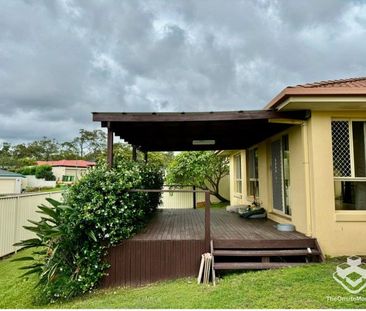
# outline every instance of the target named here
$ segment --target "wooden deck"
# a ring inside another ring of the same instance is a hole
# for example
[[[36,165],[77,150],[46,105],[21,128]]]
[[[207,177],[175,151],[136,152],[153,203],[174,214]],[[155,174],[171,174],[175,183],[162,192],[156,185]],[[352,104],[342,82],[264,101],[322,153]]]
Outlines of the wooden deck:
[[[135,286],[166,279],[172,279],[185,276],[195,276],[198,272],[201,254],[208,251],[205,239],[205,211],[201,209],[165,209],[158,212],[143,231],[109,250],[107,259],[111,265],[108,275],[103,279],[102,287],[119,286]],[[299,232],[278,232],[274,226],[275,222],[268,220],[246,220],[241,218],[236,214],[227,212],[223,209],[213,209],[211,211],[211,237],[217,247],[225,249],[284,249],[294,249],[308,247],[314,241]]]
[[[306,236],[297,232],[280,232],[275,227],[275,222],[271,220],[255,219],[246,220],[240,217],[235,213],[231,213],[221,208],[213,208],[211,211],[211,238],[214,240],[277,240],[306,239]],[[204,209],[164,209],[158,211],[157,214],[143,231],[135,236],[132,240],[200,240],[204,239]]]

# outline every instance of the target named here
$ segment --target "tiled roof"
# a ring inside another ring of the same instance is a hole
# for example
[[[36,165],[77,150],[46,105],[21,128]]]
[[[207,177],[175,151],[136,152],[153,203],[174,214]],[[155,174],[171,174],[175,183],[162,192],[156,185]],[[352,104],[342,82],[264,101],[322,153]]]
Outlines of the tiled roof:
[[[361,87],[366,87],[366,77],[359,77],[357,78],[342,79],[334,80],[328,80],[310,83],[299,85],[292,87],[293,88],[310,88],[331,87],[344,87],[348,88]]]
[[[284,89],[275,97],[268,103],[264,109],[274,109],[280,105],[286,99],[291,96],[366,96],[366,77],[359,77],[357,78],[342,79],[336,80],[331,80],[316,82],[293,86],[289,86]]]
[[[73,167],[77,167],[86,168],[91,167],[96,165],[96,163],[94,162],[82,160],[60,160],[58,161],[37,161],[37,165],[45,165],[56,166]]]

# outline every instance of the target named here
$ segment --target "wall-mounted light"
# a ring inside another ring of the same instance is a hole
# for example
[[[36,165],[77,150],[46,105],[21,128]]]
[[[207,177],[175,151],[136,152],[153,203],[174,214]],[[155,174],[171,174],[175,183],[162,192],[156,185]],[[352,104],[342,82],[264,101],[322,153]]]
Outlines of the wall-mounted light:
[[[215,140],[193,140],[192,143],[194,145],[215,145]]]

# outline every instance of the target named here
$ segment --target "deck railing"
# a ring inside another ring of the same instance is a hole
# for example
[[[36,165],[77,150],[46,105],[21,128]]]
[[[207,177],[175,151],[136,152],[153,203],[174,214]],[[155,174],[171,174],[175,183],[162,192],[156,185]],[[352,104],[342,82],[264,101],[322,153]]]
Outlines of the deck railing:
[[[162,193],[162,194],[167,192],[178,193],[187,193],[198,194],[203,193],[205,197],[205,215],[204,220],[205,232],[204,236],[206,251],[209,251],[210,247],[211,233],[210,222],[211,222],[210,218],[211,218],[210,210],[211,208],[210,193],[209,191],[201,190],[191,190],[179,189],[175,190],[169,189],[132,189],[128,191],[131,192],[135,192],[156,193]]]

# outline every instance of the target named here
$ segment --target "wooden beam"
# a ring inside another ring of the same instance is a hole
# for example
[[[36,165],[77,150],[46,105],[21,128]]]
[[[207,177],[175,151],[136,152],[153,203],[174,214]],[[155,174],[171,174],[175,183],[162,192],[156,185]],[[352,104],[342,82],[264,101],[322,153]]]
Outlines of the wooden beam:
[[[132,159],[133,161],[137,161],[137,148],[134,144],[132,147]]]
[[[110,126],[108,126],[107,143],[107,163],[109,168],[112,168],[113,166],[113,132]]]
[[[196,209],[196,204],[197,206],[196,201],[196,192],[193,192],[193,209]],[[195,191],[196,190],[196,186],[192,186],[192,190]]]
[[[205,247],[207,252],[211,251],[210,250],[211,233],[210,226],[210,215],[211,205],[210,198],[210,194],[207,190],[207,192],[205,192]]]
[[[107,113],[93,112],[93,121],[127,122],[170,122],[215,121],[221,121],[250,120],[254,120],[280,118],[302,119],[306,119],[310,117],[309,112],[304,110],[281,112],[270,110],[251,110],[247,111],[212,112],[165,113]]]

